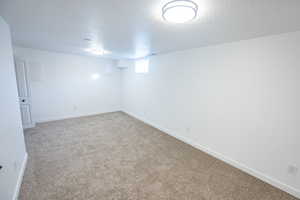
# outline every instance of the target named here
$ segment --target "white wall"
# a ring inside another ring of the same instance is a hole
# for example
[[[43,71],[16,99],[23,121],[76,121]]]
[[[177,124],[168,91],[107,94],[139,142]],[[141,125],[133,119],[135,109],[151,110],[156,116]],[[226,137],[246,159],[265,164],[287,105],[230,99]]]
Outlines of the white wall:
[[[261,38],[221,45],[183,51],[151,57],[149,74],[136,74],[133,67],[123,71],[123,110],[166,131],[243,169],[270,182],[275,185],[300,197],[300,174],[293,176],[287,173],[289,164],[300,167],[300,105],[300,32]]]
[[[120,71],[113,66],[113,61],[108,59],[104,59],[93,57],[81,56],[66,54],[43,51],[25,48],[15,47],[15,56],[20,59],[25,60],[28,67],[28,74],[31,89],[33,117],[34,122],[48,121],[72,117],[96,114],[107,112],[111,112],[120,110]],[[99,78],[94,81],[93,74],[98,74]]]
[[[15,77],[15,73],[11,43],[11,39],[8,25],[4,21],[0,16],[0,92],[0,164],[3,168],[0,172],[0,200],[12,200],[17,193],[20,180],[22,176],[23,165],[26,159],[26,152],[25,147],[18,100],[16,80]]]

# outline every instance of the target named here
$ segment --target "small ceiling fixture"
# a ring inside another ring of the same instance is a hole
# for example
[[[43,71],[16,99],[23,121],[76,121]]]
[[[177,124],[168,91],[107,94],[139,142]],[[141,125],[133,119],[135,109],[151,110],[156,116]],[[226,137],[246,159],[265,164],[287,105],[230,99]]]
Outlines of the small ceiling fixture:
[[[163,19],[169,22],[174,23],[184,23],[192,20],[196,18],[197,16],[198,9],[198,5],[194,2],[190,0],[173,0],[164,5],[162,9],[162,15]]]
[[[93,40],[89,38],[85,38],[82,40],[89,42],[91,42]]]

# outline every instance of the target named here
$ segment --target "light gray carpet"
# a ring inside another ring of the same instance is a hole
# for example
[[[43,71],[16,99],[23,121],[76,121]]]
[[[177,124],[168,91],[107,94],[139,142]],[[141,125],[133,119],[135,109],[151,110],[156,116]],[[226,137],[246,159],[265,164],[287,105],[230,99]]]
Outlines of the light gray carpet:
[[[29,160],[20,194],[20,200],[295,200],[297,199],[208,155],[180,141],[121,112],[92,116],[38,124],[36,128],[30,129],[25,132],[26,143],[29,155]]]

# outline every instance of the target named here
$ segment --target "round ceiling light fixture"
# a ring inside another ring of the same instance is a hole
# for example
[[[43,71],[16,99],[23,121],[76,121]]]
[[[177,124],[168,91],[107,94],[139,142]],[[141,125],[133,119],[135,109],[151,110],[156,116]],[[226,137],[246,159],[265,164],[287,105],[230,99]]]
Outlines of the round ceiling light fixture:
[[[173,0],[175,1],[171,1],[164,5],[162,9],[162,15],[163,19],[169,22],[174,23],[184,23],[192,20],[196,18],[197,16],[198,9],[198,5],[194,2],[190,0]]]

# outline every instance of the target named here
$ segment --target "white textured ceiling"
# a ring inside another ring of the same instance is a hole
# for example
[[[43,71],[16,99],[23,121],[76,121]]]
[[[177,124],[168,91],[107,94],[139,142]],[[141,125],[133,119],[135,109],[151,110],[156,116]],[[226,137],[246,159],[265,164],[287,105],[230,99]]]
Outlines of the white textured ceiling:
[[[186,24],[169,24],[161,20],[161,7],[169,0],[0,0],[0,15],[10,24],[13,35],[14,44],[26,47],[69,53],[88,54],[83,50],[94,43],[112,52],[111,57],[116,58],[133,58],[142,57],[151,53],[162,53],[210,45],[247,39],[256,37],[300,30],[300,0],[194,0],[199,6],[200,15],[196,21]],[[91,42],[84,41],[83,38],[92,38]]]

